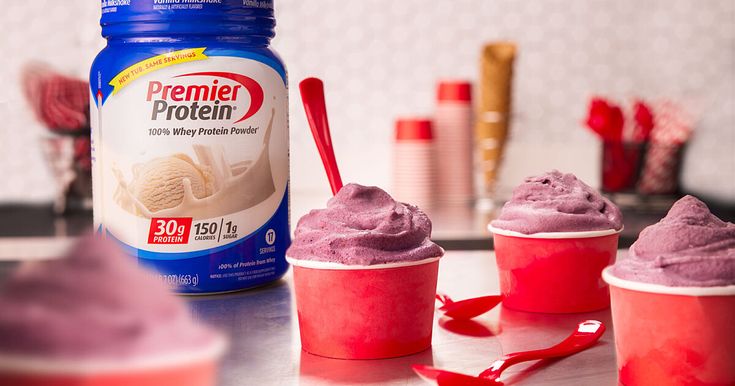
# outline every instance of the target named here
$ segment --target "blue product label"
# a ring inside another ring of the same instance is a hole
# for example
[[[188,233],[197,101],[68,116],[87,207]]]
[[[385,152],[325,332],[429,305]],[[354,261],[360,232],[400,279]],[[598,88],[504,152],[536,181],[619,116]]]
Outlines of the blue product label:
[[[284,69],[275,58],[255,52],[239,51],[222,47],[182,47],[158,47],[99,56],[92,70],[92,135],[94,210],[95,224],[106,236],[119,242],[128,253],[158,271],[162,280],[183,293],[205,293],[229,291],[260,285],[279,278],[286,272],[285,252],[290,243],[288,183],[289,179],[287,93]]]

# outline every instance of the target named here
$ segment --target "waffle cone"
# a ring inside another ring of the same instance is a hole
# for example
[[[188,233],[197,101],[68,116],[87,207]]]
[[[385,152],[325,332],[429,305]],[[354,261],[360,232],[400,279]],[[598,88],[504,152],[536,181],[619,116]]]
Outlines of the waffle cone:
[[[482,53],[480,67],[480,94],[479,107],[480,111],[491,111],[505,113],[511,111],[511,95],[513,64],[516,52],[516,48],[514,44],[506,42],[498,42],[485,45]]]
[[[509,120],[511,109],[511,96],[513,64],[516,53],[516,47],[513,43],[505,42],[495,42],[486,45],[483,49],[480,64],[480,80],[478,108],[475,130],[478,159],[485,193],[491,193],[496,180],[509,130]]]

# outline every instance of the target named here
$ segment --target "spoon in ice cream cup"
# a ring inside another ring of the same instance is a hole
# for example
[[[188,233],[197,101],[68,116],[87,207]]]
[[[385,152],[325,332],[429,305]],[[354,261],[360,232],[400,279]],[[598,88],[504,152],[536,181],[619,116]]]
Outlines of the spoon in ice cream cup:
[[[450,318],[461,320],[468,320],[485,313],[489,311],[502,302],[502,295],[495,295],[473,298],[457,301],[453,301],[448,295],[441,293],[436,293],[436,299],[443,305],[438,309],[444,312],[444,315]]]
[[[343,185],[334,154],[327,115],[324,92],[324,86],[321,79],[311,77],[305,79],[300,82],[299,87],[306,115],[319,152],[326,171],[333,195],[341,189]]]
[[[508,354],[493,362],[491,366],[476,377],[439,369],[425,365],[412,365],[413,370],[423,379],[431,383],[443,386],[460,386],[464,385],[491,386],[501,384],[499,380],[501,373],[512,365],[527,361],[564,357],[575,354],[593,346],[605,332],[606,328],[602,322],[594,320],[587,320],[578,324],[576,330],[563,341],[549,348]]]

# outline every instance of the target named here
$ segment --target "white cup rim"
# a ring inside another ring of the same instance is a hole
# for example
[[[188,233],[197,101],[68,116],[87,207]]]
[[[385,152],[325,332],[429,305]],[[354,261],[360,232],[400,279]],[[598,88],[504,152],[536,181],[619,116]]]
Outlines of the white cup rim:
[[[642,292],[671,295],[694,296],[735,296],[735,285],[706,287],[677,287],[622,279],[614,275],[611,271],[614,266],[607,266],[602,273],[603,280],[612,286],[635,291]]]
[[[387,269],[414,266],[432,263],[439,260],[444,255],[415,261],[410,261],[369,265],[351,265],[339,263],[297,259],[287,256],[286,257],[287,262],[294,266],[299,267],[315,269],[332,270],[364,270]]]
[[[624,228],[619,229],[612,229],[588,231],[566,232],[541,232],[530,234],[525,234],[520,232],[502,229],[494,227],[488,223],[487,228],[491,233],[507,236],[523,238],[544,239],[561,239],[584,238],[600,237],[614,234],[618,234],[622,232]]]
[[[227,339],[218,333],[208,347],[184,353],[172,353],[152,355],[126,360],[107,359],[101,360],[92,359],[86,360],[44,358],[36,356],[11,354],[0,354],[0,373],[7,371],[24,374],[71,375],[79,375],[77,376],[111,373],[163,369],[207,361],[216,360],[224,354],[228,347]]]

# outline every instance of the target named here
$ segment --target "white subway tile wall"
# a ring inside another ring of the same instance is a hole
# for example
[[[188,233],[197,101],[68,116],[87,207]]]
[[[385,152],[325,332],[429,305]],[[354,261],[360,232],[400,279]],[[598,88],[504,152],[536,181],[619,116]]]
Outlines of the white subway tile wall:
[[[329,195],[328,185],[306,123],[297,90],[297,82],[308,75],[324,78],[336,154],[345,180],[389,187],[393,121],[396,116],[431,114],[437,78],[477,78],[480,47],[487,40],[508,39],[518,42],[519,49],[515,78],[513,135],[500,181],[501,192],[505,192],[524,177],[553,167],[574,172],[595,186],[599,177],[599,152],[597,140],[581,126],[589,97],[598,93],[626,102],[635,97],[677,99],[696,109],[701,118],[684,167],[686,188],[698,194],[735,200],[735,37],[735,2],[728,0],[697,1],[693,0],[547,0],[525,1],[503,0],[360,0],[277,0],[277,36],[273,44],[288,64],[291,90],[292,188],[296,194]],[[0,46],[0,173],[5,178],[0,187],[0,201],[47,201],[54,193],[38,142],[47,132],[34,120],[22,97],[19,81],[20,69],[29,61],[45,61],[70,74],[85,78],[92,59],[104,43],[98,28],[99,2],[88,0],[3,0],[0,22],[5,31]]]

